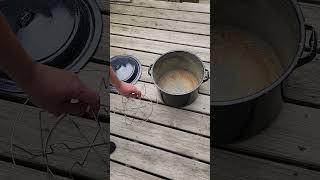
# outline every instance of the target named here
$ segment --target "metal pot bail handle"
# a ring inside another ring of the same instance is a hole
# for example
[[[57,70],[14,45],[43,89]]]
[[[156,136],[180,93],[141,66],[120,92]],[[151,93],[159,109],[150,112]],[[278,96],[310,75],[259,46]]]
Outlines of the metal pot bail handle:
[[[148,73],[150,77],[151,76],[151,72],[153,65],[154,64],[151,64],[148,69]]]
[[[311,35],[308,42],[309,47],[304,47],[304,50],[309,49],[308,54],[300,58],[299,59],[297,65],[294,67],[296,68],[300,67],[310,62],[314,59],[317,54],[318,38],[317,33],[314,27],[310,25],[306,24],[305,23],[305,28],[306,32],[309,31],[311,31]]]
[[[208,69],[205,69],[204,78],[203,79],[203,83],[207,82],[210,78],[210,73]]]

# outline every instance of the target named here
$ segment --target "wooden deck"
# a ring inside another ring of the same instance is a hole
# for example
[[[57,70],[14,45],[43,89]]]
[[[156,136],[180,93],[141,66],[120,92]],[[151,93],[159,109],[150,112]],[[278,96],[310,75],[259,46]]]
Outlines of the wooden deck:
[[[180,109],[168,107],[160,101],[154,107],[153,113],[149,121],[140,125],[129,125],[123,120],[124,116],[134,117],[136,122],[141,122],[143,117],[133,114],[120,112],[117,108],[121,106],[121,96],[114,94],[109,94],[105,91],[101,92],[101,102],[103,107],[108,107],[110,97],[111,109],[116,112],[111,114],[111,119],[104,118],[108,114],[102,110],[101,125],[111,131],[110,139],[118,145],[116,151],[111,155],[110,172],[96,153],[107,155],[107,150],[101,140],[106,134],[100,133],[94,149],[96,152],[91,152],[85,165],[74,169],[73,173],[77,178],[90,179],[108,179],[109,173],[112,180],[184,179],[209,179],[210,165],[210,80],[201,87],[199,98],[191,105]],[[315,61],[295,71],[289,78],[289,84],[286,88],[285,94],[287,101],[281,114],[272,126],[261,134],[244,142],[214,149],[211,156],[213,160],[211,175],[211,179],[220,180],[233,180],[237,179],[254,180],[320,180],[320,156],[315,156],[320,150],[320,133],[319,129],[320,103],[320,61]],[[103,0],[97,0],[103,13],[104,27],[104,33],[98,49],[92,60],[79,74],[80,78],[90,87],[98,89],[101,77],[105,77],[108,68],[106,64],[110,57],[122,54],[129,54],[138,58],[143,65],[143,73],[137,87],[144,85],[147,89],[147,96],[154,102],[159,98],[157,92],[147,72],[147,68],[163,53],[173,50],[180,49],[188,50],[198,55],[204,62],[206,67],[210,69],[210,9],[208,4],[179,3],[145,0],[134,0],[130,2],[111,2],[109,11],[109,1]],[[0,133],[0,179],[47,179],[46,172],[46,164],[42,156],[35,156],[18,148],[14,148],[17,165],[12,168],[10,148],[10,139],[12,127],[12,120],[16,119],[19,111],[23,109],[22,101],[8,96],[1,96],[0,105],[1,128]],[[54,153],[50,154],[50,166],[58,178],[70,179],[69,172],[74,162],[82,158],[88,144],[76,131],[70,121],[63,121],[55,134],[55,141],[68,143],[70,147],[84,147],[70,152],[56,146]],[[53,117],[46,115],[42,122],[42,129],[40,129],[38,115],[40,109],[32,106],[26,106],[26,111],[21,121],[17,122],[14,139],[15,144],[25,148],[35,154],[41,152],[42,143],[40,137],[40,131],[45,136],[56,121]],[[320,5],[314,4],[300,3],[307,21],[316,27],[320,34]],[[86,133],[89,139],[93,137],[96,131],[96,123],[92,120],[83,118],[73,117],[74,121],[78,123],[81,130]],[[106,30],[110,25],[110,33]],[[108,47],[111,42],[110,53]],[[320,1],[311,1],[315,3]]]
[[[157,89],[153,86],[152,81],[147,72],[147,68],[162,54],[174,50],[188,50],[200,56],[209,70],[210,68],[210,9],[208,5],[202,6],[198,4],[195,6],[189,3],[185,4],[157,1],[151,1],[133,0],[132,3],[112,3],[110,11],[110,41],[111,45],[110,56],[125,54],[129,54],[138,58],[143,65],[142,77],[137,84],[138,87],[146,86],[146,95],[154,102],[160,100],[154,107],[152,116],[148,122],[143,124],[127,125],[123,119],[124,115],[135,117],[137,122],[143,120],[142,116],[121,112],[117,110],[121,105],[121,96],[114,94],[110,95],[111,110],[116,111],[116,115],[112,113],[110,119],[111,141],[115,142],[118,148],[111,156],[111,162],[129,165],[133,169],[141,170],[146,177],[139,179],[209,179],[210,171],[210,82],[205,83],[201,89],[199,98],[193,104],[183,108],[174,108],[167,106],[161,102]],[[98,50],[96,59],[105,59],[105,52]],[[121,174],[118,179],[129,179],[128,174]],[[113,170],[111,165],[111,177],[115,179]]]

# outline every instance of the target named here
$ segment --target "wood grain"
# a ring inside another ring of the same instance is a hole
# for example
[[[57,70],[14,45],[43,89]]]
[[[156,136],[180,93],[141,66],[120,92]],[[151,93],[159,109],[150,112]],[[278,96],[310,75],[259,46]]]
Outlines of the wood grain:
[[[112,113],[110,115],[111,122],[110,125],[111,133],[115,134],[131,139],[164,149],[193,158],[194,158],[210,163],[210,139],[196,135],[169,128],[135,119],[126,120],[125,116]]]
[[[303,104],[311,105],[315,107],[320,108],[320,73],[319,75],[320,69],[320,62],[318,58],[317,60],[312,62],[297,69],[291,74],[285,87],[285,97],[290,100],[293,101],[298,101]]]
[[[202,61],[206,62],[210,62],[210,49],[206,48],[196,47],[183,45],[179,44],[174,44],[165,42],[143,39],[139,38],[122,36],[116,35],[110,35],[106,33],[105,32],[102,36],[99,46],[94,56],[95,58],[100,59],[106,59],[109,57],[110,46],[112,47],[124,48],[127,49],[152,53],[161,55],[170,51],[176,50],[180,50],[189,51],[193,53],[199,57]],[[111,43],[111,44],[109,47],[109,43]]]
[[[208,36],[193,34],[177,32],[162,30],[148,28],[123,25],[110,23],[110,33],[116,35],[121,35],[131,37],[142,38],[150,40],[153,40],[178,44],[201,47],[206,48],[210,48],[210,36]],[[210,28],[208,25],[208,29]]]
[[[111,13],[122,14],[130,15],[135,16],[149,17],[163,19],[175,20],[179,21],[190,22],[201,23],[206,24],[210,24],[210,14],[194,12],[188,12],[172,10],[163,9],[151,8],[144,7],[132,6],[116,4],[111,4],[110,11]]]
[[[146,171],[152,172],[170,179],[194,179],[205,180],[209,179],[210,165],[174,154],[144,145],[130,141],[113,136],[111,136],[111,141],[116,142],[117,148],[115,152],[111,154],[111,159],[115,159],[131,166],[138,167]]]
[[[111,159],[115,161],[128,164],[137,168],[167,177],[186,177],[192,173],[192,177],[207,177],[209,173],[209,165],[195,160],[177,155],[161,150],[122,139],[113,137],[113,141],[116,141],[117,148]],[[39,110],[33,107],[27,106],[26,111],[21,121],[17,122],[16,134],[14,139],[14,143],[27,149],[35,153],[41,153],[41,149],[39,125],[37,118]],[[7,157],[11,157],[8,152],[10,147],[8,144],[11,130],[10,123],[16,116],[15,110],[22,108],[22,105],[10,102],[0,101],[1,112],[7,112],[0,115],[2,120],[4,129],[0,131],[0,140],[4,141],[0,145],[0,155]],[[55,153],[49,155],[49,159],[50,165],[69,174],[70,167],[74,161],[82,158],[86,148],[80,149],[73,152],[67,152],[63,148],[64,146],[55,147]],[[72,125],[66,118],[58,127],[50,143],[59,142],[64,142],[72,147],[76,147],[88,144],[78,133]],[[106,178],[107,174],[107,168],[101,164],[101,159],[93,153],[90,153],[85,167],[81,168],[75,168],[74,173],[88,177],[100,179]],[[94,121],[73,117],[72,119],[77,122],[79,127],[88,139],[92,139],[95,134],[97,125]],[[44,167],[44,163],[41,156],[30,159],[30,155],[20,150],[15,148],[15,158],[18,160],[28,161]],[[55,122],[54,118],[44,114],[43,119],[44,137]],[[116,166],[111,167],[115,172],[111,175],[119,179],[123,178],[123,170],[123,166]],[[136,172],[129,176],[132,180],[136,177],[153,177],[140,172]],[[103,145],[95,148],[100,154],[105,155],[106,150]],[[165,147],[170,144],[163,139],[158,145]],[[140,135],[136,134],[145,142],[156,143],[150,141]],[[119,129],[121,125],[120,119],[114,127],[114,129]],[[183,150],[187,148],[178,144],[175,148]],[[96,144],[101,143],[103,136],[99,136]],[[108,124],[102,123],[101,125],[109,130]],[[150,132],[160,131],[154,128],[149,128]],[[155,137],[149,137],[155,141]],[[134,171],[132,168],[127,171]],[[153,161],[156,157],[157,162]],[[127,177],[130,174],[125,173]],[[196,152],[196,149],[191,150]],[[173,132],[176,130],[169,130]],[[174,171],[165,170],[170,169]],[[186,132],[185,135],[189,136]]]
[[[153,104],[153,112],[151,116],[149,121],[164,125],[169,127],[176,128],[187,131],[207,136],[210,136],[210,116],[192,112],[180,109],[172,108],[164,105],[158,104]],[[121,113],[138,118],[145,119],[144,115],[139,113],[135,114],[132,112],[122,112],[118,109],[122,109],[122,105],[121,101],[122,101],[121,96],[113,94],[110,95],[111,110],[114,112]],[[133,100],[133,103],[139,104],[139,100]],[[152,107],[149,107],[145,112],[150,112]]]
[[[127,15],[115,14],[111,14],[110,18],[110,22],[113,23],[123,24],[128,25],[132,25],[142,27],[158,29],[165,30],[189,33],[198,34],[210,36],[210,29],[209,25],[205,24],[194,23],[171,20],[163,19],[158,19],[146,17],[140,17]]]
[[[156,176],[151,175],[131,168],[114,162],[110,162],[110,180],[160,180],[163,178],[159,178]]]
[[[279,116],[270,127],[265,130],[260,134],[245,141],[236,143],[228,146],[230,148],[261,155],[265,157],[274,158],[292,163],[298,164],[315,168],[320,170],[320,157],[316,155],[320,150],[320,143],[319,122],[320,110],[291,104],[285,104],[284,107]]]
[[[238,179],[249,180],[316,180],[320,178],[320,173],[316,171],[313,171],[302,168],[297,167],[273,162],[265,160],[242,155],[236,154],[230,152],[219,150],[215,150],[214,161],[212,165],[211,178],[215,180],[234,180]]]
[[[41,155],[42,150],[41,145],[40,126],[40,122],[38,118],[39,113],[39,109],[26,105],[24,117],[16,123],[15,132],[14,137],[13,135],[14,144],[27,150],[35,154],[40,154],[40,156],[33,156],[18,148],[13,148],[14,157],[17,160],[36,164],[45,169],[45,162]],[[10,140],[12,128],[12,121],[16,119],[23,106],[19,104],[1,100],[0,103],[1,104],[0,109],[1,112],[0,117],[2,124],[0,134],[0,153],[2,157],[11,158],[10,147]],[[66,151],[64,146],[54,147],[56,153],[48,155],[49,161],[49,165],[68,174],[74,162],[81,161],[86,150],[86,148],[77,150],[70,152]],[[55,131],[49,142],[50,144],[58,142],[62,142],[66,143],[71,147],[76,147],[88,145],[85,139],[81,137],[77,130],[71,122],[64,119]],[[76,167],[73,171],[73,175],[76,175],[95,178],[102,179],[107,177],[107,168],[100,158],[93,153],[90,153],[86,167]],[[80,126],[84,132],[91,130],[92,133],[86,134],[87,138],[91,139],[93,136],[97,125],[92,121],[88,124],[86,119],[78,119],[79,124],[84,123]],[[44,113],[42,123],[44,140],[49,131],[55,122],[55,118],[51,117]],[[99,138],[97,143],[101,142],[100,138]],[[101,133],[98,137],[103,137]]]
[[[175,50],[182,50],[189,51],[194,54],[198,56],[201,60],[206,62],[210,62],[210,49],[197,47],[169,43],[138,38],[121,36],[117,35],[110,35],[110,38],[111,46],[118,47],[135,50],[153,53],[162,54]],[[102,37],[102,43],[107,43],[104,37]],[[100,57],[102,55],[96,54]]]
[[[210,13],[210,6],[206,5],[190,3],[180,3],[168,2],[149,0],[132,0],[132,4],[131,2],[130,6],[137,6],[162,9],[167,9],[179,11],[188,11],[195,12]],[[101,1],[105,1],[103,0],[98,0]]]
[[[23,180],[27,179],[34,180],[34,179],[41,180],[48,180],[48,177],[46,172],[41,171],[25,167],[24,166],[16,165],[15,166],[11,163],[3,162],[5,161],[0,161],[0,179],[3,180],[12,180],[10,179],[19,180]],[[71,180],[71,179],[59,176],[57,176],[54,178],[61,180]]]

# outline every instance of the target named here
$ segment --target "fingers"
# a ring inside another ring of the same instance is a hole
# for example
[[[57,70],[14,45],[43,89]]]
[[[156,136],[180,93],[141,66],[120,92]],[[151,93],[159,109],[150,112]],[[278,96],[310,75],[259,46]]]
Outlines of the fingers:
[[[77,79],[72,82],[74,83],[69,86],[71,87],[69,90],[70,93],[67,98],[70,99],[73,99],[79,102],[75,103],[70,103],[69,99],[68,101],[64,107],[67,112],[65,113],[71,113],[75,115],[82,115],[86,114],[92,117],[94,117],[98,112],[100,108],[100,98],[99,94],[93,91],[87,87],[78,79]]]
[[[96,93],[85,86],[83,85],[81,85],[80,88],[80,92],[78,96],[78,100],[82,103],[83,103],[87,104],[90,108],[90,114],[89,114],[90,116],[92,112],[95,114],[97,114],[100,108],[100,97],[98,93]]]
[[[141,97],[142,94],[141,91],[137,90],[136,95],[137,93],[137,97]]]
[[[141,91],[138,90],[135,86],[131,85],[130,84],[130,89],[128,88],[127,92],[123,93],[124,96],[128,97],[137,98],[141,97]]]
[[[141,97],[141,91],[139,91],[135,86],[134,89],[130,95],[132,97],[138,98]]]

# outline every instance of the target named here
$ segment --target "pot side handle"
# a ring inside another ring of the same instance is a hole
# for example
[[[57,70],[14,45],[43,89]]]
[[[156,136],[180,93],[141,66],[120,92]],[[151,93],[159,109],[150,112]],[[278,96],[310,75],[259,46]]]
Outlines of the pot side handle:
[[[203,83],[207,82],[210,78],[210,73],[208,69],[205,69],[205,75],[204,73]]]
[[[314,59],[317,54],[318,38],[317,33],[314,27],[310,25],[306,24],[305,23],[305,28],[306,32],[309,31],[311,31],[311,35],[308,42],[309,47],[304,47],[304,50],[309,49],[309,53],[304,56],[299,58],[297,65],[296,64],[295,69],[304,65],[310,62]]]
[[[150,77],[151,76],[151,72],[153,65],[154,64],[151,64],[148,69],[148,73]]]

